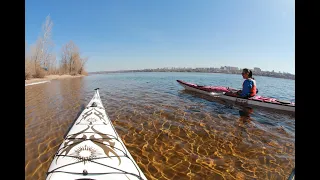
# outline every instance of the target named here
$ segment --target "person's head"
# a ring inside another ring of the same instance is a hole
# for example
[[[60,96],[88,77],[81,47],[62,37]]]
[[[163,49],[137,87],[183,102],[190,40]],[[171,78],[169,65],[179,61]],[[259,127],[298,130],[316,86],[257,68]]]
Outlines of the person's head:
[[[242,70],[242,76],[244,79],[253,78],[252,75],[252,71],[246,68]]]

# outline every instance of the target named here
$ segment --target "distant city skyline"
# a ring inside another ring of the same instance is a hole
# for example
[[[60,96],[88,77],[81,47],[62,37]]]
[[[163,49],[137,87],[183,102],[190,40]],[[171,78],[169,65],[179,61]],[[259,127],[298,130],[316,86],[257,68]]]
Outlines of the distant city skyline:
[[[111,69],[105,70],[91,71],[88,72],[108,71],[114,71],[131,70],[137,70],[152,69],[156,69],[160,68],[158,69],[167,68],[220,68],[225,66],[201,66],[193,67],[180,66],[178,67],[179,66],[174,67],[166,66],[162,66],[164,67],[147,68],[140,68],[142,67],[138,68],[134,69],[135,68],[130,68],[124,69],[126,68],[120,69],[122,68],[118,69]],[[279,73],[277,72],[285,73],[289,73],[294,75],[296,74],[291,72],[285,71],[278,71],[274,69],[272,69],[270,70],[259,67],[244,67],[230,66],[226,66],[227,67],[236,67],[240,69],[248,68],[249,69],[254,70],[254,68],[260,68],[262,72],[263,71],[267,71],[271,72],[273,71]]]
[[[90,72],[89,74],[96,74],[115,73],[119,73],[146,72],[185,72],[192,73],[190,72],[197,73],[215,73],[236,74],[241,74],[242,72],[242,68],[235,67],[229,66],[224,66],[219,68],[215,67],[205,68],[177,68],[171,67],[151,69],[133,70],[103,71]],[[256,67],[252,69],[253,71],[254,76],[263,76],[279,78],[290,79],[295,80],[295,75],[287,72],[286,72],[264,71],[257,67]]]
[[[232,66],[222,66],[220,67],[198,67],[194,68],[190,67],[167,67],[149,68],[131,69],[108,70],[96,71],[92,71],[89,73],[102,72],[113,72],[130,71],[137,71],[151,69],[149,70],[164,69],[207,69],[211,68],[224,70],[237,71],[241,70],[245,68],[247,68],[254,71],[255,72],[264,72],[287,73],[294,75],[296,75],[289,72],[282,71],[268,70],[263,69],[259,67],[255,67],[251,68],[245,67],[244,68]]]
[[[291,0],[271,0],[265,1],[245,0],[241,1],[183,0],[171,1],[167,0],[159,1],[106,1],[102,0],[88,1],[63,0],[52,1],[26,0],[26,41],[29,45],[35,43],[41,29],[41,25],[49,14],[53,23],[52,38],[55,44],[55,51],[59,61],[61,46],[71,40],[78,45],[83,55],[89,57],[86,67],[88,72],[142,69],[172,67],[201,68],[210,67],[233,66],[241,68],[250,68],[259,67],[264,71],[287,72],[295,75],[295,2]]]

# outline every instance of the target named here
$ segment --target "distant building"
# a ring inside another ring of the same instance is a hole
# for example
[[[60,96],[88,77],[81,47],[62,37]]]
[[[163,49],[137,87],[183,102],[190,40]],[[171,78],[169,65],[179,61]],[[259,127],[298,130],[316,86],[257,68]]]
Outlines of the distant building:
[[[227,70],[226,67],[227,66],[221,66],[221,68],[219,69],[223,70]]]
[[[229,67],[229,70],[238,71],[240,69],[237,67]]]
[[[257,67],[254,67],[254,71],[257,72],[261,72],[261,69]]]
[[[239,68],[237,67],[226,66],[222,66],[220,69],[224,70],[235,71],[239,70]]]

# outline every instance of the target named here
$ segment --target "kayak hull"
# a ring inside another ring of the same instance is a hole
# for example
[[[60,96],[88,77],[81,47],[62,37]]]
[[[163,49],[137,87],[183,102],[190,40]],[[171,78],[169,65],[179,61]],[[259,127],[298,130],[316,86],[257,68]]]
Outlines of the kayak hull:
[[[252,97],[247,99],[239,97],[231,96],[225,94],[226,92],[230,92],[236,90],[230,88],[218,86],[199,86],[195,84],[189,83],[179,80],[177,80],[178,83],[187,90],[196,92],[210,96],[234,102],[237,104],[245,106],[256,106],[265,108],[281,110],[284,111],[295,112],[295,104],[293,103],[282,103],[276,99],[259,96]]]
[[[47,180],[76,179],[134,179],[147,179],[136,163],[120,138],[106,113],[100,98],[98,90],[96,90],[95,95],[80,115],[73,124],[55,155],[47,173]]]

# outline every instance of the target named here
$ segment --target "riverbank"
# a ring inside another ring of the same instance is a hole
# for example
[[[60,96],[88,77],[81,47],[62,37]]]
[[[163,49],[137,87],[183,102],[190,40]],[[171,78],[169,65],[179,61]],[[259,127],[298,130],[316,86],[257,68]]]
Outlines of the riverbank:
[[[142,72],[179,72],[198,73],[210,73],[229,74],[236,74],[241,75],[241,72],[243,71],[228,71],[224,70],[214,71],[210,71],[198,70],[198,71],[191,69],[192,70],[184,69],[180,70],[175,70],[167,69],[169,70],[157,69],[150,69],[152,70],[146,69],[148,70],[130,70],[112,71],[105,71],[91,72],[88,74],[99,74],[118,73],[123,73]],[[260,71],[262,72],[254,72],[254,76],[272,77],[275,78],[288,79],[295,80],[295,75],[287,73],[279,73],[264,71]]]
[[[86,75],[78,75],[74,76],[70,75],[47,75],[49,76],[45,76],[44,78],[34,78],[27,80],[25,80],[25,83],[26,85],[29,84],[43,82],[59,79],[63,79],[72,78],[82,77]]]

